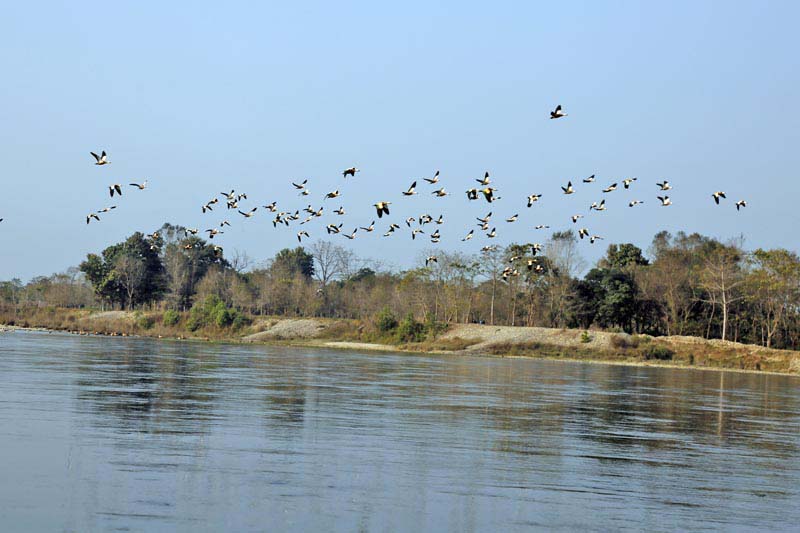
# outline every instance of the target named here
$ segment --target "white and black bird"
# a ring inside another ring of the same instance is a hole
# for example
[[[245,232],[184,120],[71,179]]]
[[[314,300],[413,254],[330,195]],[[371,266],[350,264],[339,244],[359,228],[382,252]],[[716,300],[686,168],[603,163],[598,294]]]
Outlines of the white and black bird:
[[[511,223],[516,222],[518,218],[519,215],[518,214],[514,214],[513,216],[507,218],[506,221],[506,222]]]
[[[468,200],[477,200],[478,198],[478,191],[476,188],[466,189],[466,193]]]
[[[110,163],[107,158],[107,155],[105,151],[102,151],[100,156],[93,152],[89,152],[94,158],[96,161],[95,165],[101,165],[99,166],[110,164]]]
[[[372,221],[370,225],[366,227],[361,227],[359,228],[367,232],[371,232],[375,230],[374,229],[375,221]]]
[[[627,178],[622,180],[624,181],[622,182],[625,189],[629,189],[630,185],[635,181],[638,179],[635,177],[631,178]]]
[[[568,183],[566,187],[563,186],[561,187],[564,194],[568,194],[566,195],[572,194],[575,192],[573,187],[571,181],[568,181]]]
[[[554,110],[550,112],[550,119],[556,119],[561,118],[567,116],[567,114],[563,112],[562,108],[563,107],[559,104]]]
[[[529,208],[536,202],[540,199],[542,195],[540,194],[532,194],[527,197],[527,207]]]
[[[601,240],[604,238],[598,235],[592,235],[590,238],[590,244],[594,244],[596,240]]]
[[[541,224],[534,227],[535,230],[548,229],[551,227],[549,225],[545,225]]]
[[[496,228],[492,228],[492,230],[488,233],[485,235],[489,238],[495,238],[497,234],[496,232]]]
[[[424,234],[424,231],[421,229],[415,229],[413,230],[412,231],[412,240],[415,240],[416,235],[419,234]]]
[[[663,206],[667,206],[672,205],[672,202],[669,196],[658,196],[657,198],[661,201],[661,205]]]
[[[592,211],[590,210],[602,211],[606,209],[605,205],[605,201],[604,199],[598,204],[597,202],[593,202],[588,210]]]
[[[223,220],[219,225],[219,227],[223,227],[227,226],[230,227],[231,225],[229,221],[227,220]]]
[[[613,191],[617,189],[618,184],[616,183],[617,182],[613,183],[602,191],[604,193],[608,193]]]
[[[299,231],[297,234],[297,238],[299,242],[302,242],[302,238],[304,237],[309,238],[309,236],[308,232],[303,230],[304,231]]]
[[[346,213],[343,207],[341,205],[340,208],[337,209],[332,212],[335,214],[341,216],[345,215]]]
[[[427,183],[433,184],[438,183],[439,179],[440,172],[441,171],[437,170],[434,175],[433,178],[423,178]]]
[[[342,173],[345,178],[349,175],[350,176],[354,177],[357,172],[361,172],[359,171],[361,170],[355,167],[352,167],[345,169]]]
[[[575,223],[581,218],[583,218],[583,215],[579,214],[576,214],[571,217],[572,222]]]
[[[474,234],[474,230],[470,230],[465,237],[461,239],[462,242],[470,240],[473,236]]]
[[[148,180],[145,180],[141,183],[130,183],[129,185],[137,188],[140,190],[144,190],[147,188],[148,184]]]
[[[494,195],[495,189],[491,187],[486,187],[488,188],[485,188],[480,191],[484,196],[484,197],[488,203],[491,203],[496,199]]]
[[[108,187],[110,196],[113,197],[115,193],[121,196],[122,194],[122,189],[120,184],[114,184]]]
[[[741,208],[747,207],[747,204],[745,200],[740,200],[735,203],[735,205],[738,212],[740,209]]]
[[[447,196],[448,193],[446,192],[444,188],[441,188],[437,190],[432,192],[431,194],[435,195],[438,197],[442,197]]]
[[[491,182],[490,178],[489,173],[490,172],[486,171],[484,177],[481,179],[476,179],[476,180],[480,185],[484,186],[488,186]]]
[[[341,222],[339,225],[329,224],[326,227],[326,231],[330,234],[339,234],[343,225]]]
[[[428,267],[430,263],[437,263],[438,265],[438,260],[437,256],[428,256],[425,261],[425,266]]]
[[[337,190],[330,192],[326,194],[325,199],[332,199],[337,197],[340,196],[340,193],[338,189]]]
[[[640,204],[642,204],[645,202],[638,200],[635,199],[628,203],[629,207],[633,207]]]
[[[378,218],[382,218],[383,214],[389,215],[390,214],[389,210],[389,206],[392,202],[381,201],[373,204],[377,211]]]
[[[592,175],[588,177],[583,179],[583,183],[591,183],[595,182],[595,176],[593,173]]]
[[[719,205],[720,201],[720,197],[721,198],[725,199],[726,197],[725,193],[722,191],[717,191],[711,194],[716,204]]]
[[[415,217],[408,217],[405,221],[408,227],[412,227],[410,226],[417,221]]]
[[[101,213],[107,213],[114,209],[116,209],[117,206],[115,205],[113,206],[106,207],[97,211],[97,213],[103,214]]]
[[[411,196],[416,194],[415,190],[417,183],[418,182],[414,181],[407,190],[401,193],[405,196]]]
[[[351,240],[353,240],[355,237],[358,228],[354,228],[354,229],[351,234],[343,234],[344,236],[345,237]]]
[[[586,228],[580,228],[578,234],[579,232],[579,236],[582,240],[585,236],[586,238],[589,234],[589,230]]]
[[[269,204],[262,206],[266,209],[271,212],[275,212],[277,208],[277,202],[274,201]]]
[[[297,184],[299,183],[292,182],[293,187],[299,190],[301,190],[305,189],[305,185],[307,184],[308,179],[304,179],[301,183]]]
[[[257,210],[257,207],[253,207],[250,211],[246,212],[244,212],[240,210],[238,212],[246,218],[250,218],[254,215]]]
[[[91,221],[93,219],[99,222],[100,221],[100,217],[96,214],[95,213],[91,213],[86,216],[86,224],[89,224]]]
[[[663,182],[657,182],[656,184],[660,189],[662,191],[667,191],[671,189],[672,188],[668,181],[664,180]]]

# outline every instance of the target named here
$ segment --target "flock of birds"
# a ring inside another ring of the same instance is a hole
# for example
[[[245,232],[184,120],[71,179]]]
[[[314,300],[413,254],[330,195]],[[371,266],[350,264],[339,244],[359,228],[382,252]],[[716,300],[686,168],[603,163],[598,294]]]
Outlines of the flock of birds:
[[[341,197],[340,189],[336,189],[325,194],[320,207],[309,204],[304,209],[280,210],[276,200],[260,207],[274,215],[272,221],[273,227],[288,227],[297,222],[296,238],[300,243],[311,237],[307,224],[324,217],[328,201]],[[224,199],[226,211],[232,211],[245,219],[253,218],[259,210],[259,206],[246,208],[239,205],[248,199],[247,194],[232,189],[212,198],[200,206],[201,213],[206,214],[220,208],[220,202]],[[443,213],[435,217],[426,213],[416,217],[411,216],[403,220],[413,241],[425,234],[434,245],[442,238],[441,228],[445,222]],[[502,199],[487,170],[482,177],[474,180],[479,184],[465,190],[467,201],[478,201],[482,199],[490,205]],[[341,235],[350,240],[356,239],[358,232],[371,233],[376,229],[376,220],[365,226],[356,226],[349,233],[343,229],[344,223],[333,221],[323,226],[328,235]],[[493,212],[489,211],[484,217],[476,217],[477,226],[487,239],[495,239],[498,235],[497,225],[492,224]],[[427,185],[438,187],[428,193],[437,198],[448,197],[450,193],[440,185],[441,175],[438,170],[430,177],[422,178]],[[601,190],[603,194],[610,194],[622,186],[623,190],[630,190],[638,180],[635,176],[612,183]],[[665,180],[655,184],[661,193],[656,197],[662,207],[671,207],[672,201],[667,193],[673,186]],[[372,204],[378,219],[391,215],[393,201],[380,200]],[[526,260],[528,270],[542,272],[543,268],[535,257],[542,249],[542,244],[531,244],[531,259]],[[231,221],[225,219],[204,230],[210,240],[224,233],[224,228],[231,226]],[[101,216],[110,213],[118,207],[111,205],[85,215],[87,224],[101,221]],[[311,197],[307,179],[297,182],[291,181],[291,186],[300,197]],[[604,238],[595,234],[585,227],[578,227],[578,237],[593,243]],[[110,198],[123,196],[123,186],[119,182],[107,186]],[[400,191],[402,197],[418,196],[418,181],[414,180],[407,189]],[[106,166],[111,163],[103,150],[100,155],[90,152],[97,166]],[[520,274],[513,264],[521,258],[515,257],[511,259],[512,265],[503,271],[503,279]],[[403,228],[399,223],[390,222],[382,237],[390,237]],[[607,210],[605,198],[591,203],[589,211],[601,212]],[[527,208],[533,207],[542,197],[542,193],[532,193],[525,198]],[[550,119],[560,119],[568,116],[559,104],[550,114]],[[561,187],[563,195],[575,195],[576,189],[571,180]],[[727,198],[724,191],[715,191],[710,195],[717,206]],[[361,170],[355,167],[342,170],[342,178],[354,178]],[[127,185],[139,191],[147,190],[148,180],[136,182]],[[335,217],[345,217],[346,211],[342,205],[331,211]],[[156,249],[160,236],[157,232],[148,236],[151,240],[151,248]],[[460,241],[465,242],[476,236],[475,228],[468,231]],[[504,218],[507,224],[518,222],[519,212]],[[578,213],[570,216],[571,223],[576,225],[585,215]],[[595,175],[582,179],[582,184],[588,186],[596,182]],[[644,200],[633,199],[628,202],[630,209],[643,204]],[[185,237],[200,233],[198,228],[186,228]],[[438,258],[433,255],[426,257],[426,266],[438,262]],[[737,211],[747,206],[745,199],[734,203]],[[498,247],[490,244],[481,248],[481,252],[490,252]],[[187,250],[197,246],[196,240],[183,245]],[[214,254],[222,254],[222,247],[213,244]],[[534,227],[535,230],[548,229],[549,225],[541,224]],[[428,224],[436,229],[426,234]]]

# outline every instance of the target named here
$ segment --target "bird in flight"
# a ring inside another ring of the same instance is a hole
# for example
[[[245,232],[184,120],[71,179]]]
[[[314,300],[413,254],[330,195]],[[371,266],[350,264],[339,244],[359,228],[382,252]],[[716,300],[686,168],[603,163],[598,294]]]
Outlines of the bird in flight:
[[[511,223],[516,222],[518,218],[519,215],[517,214],[514,215],[506,219],[506,222]]]
[[[482,179],[476,179],[476,180],[479,184],[484,186],[488,186],[491,182],[489,175],[489,172],[487,171]]]
[[[97,211],[97,213],[107,213],[116,208],[115,204],[114,206],[109,206]]]
[[[254,215],[257,210],[257,207],[253,207],[250,211],[246,212],[244,212],[240,210],[238,212],[246,218],[250,218]]]
[[[361,227],[359,228],[367,232],[371,232],[375,229],[374,228],[375,221],[372,221],[370,225],[367,227]]]
[[[138,188],[139,190],[143,190],[146,189],[148,184],[148,180],[146,180],[140,184],[138,183],[131,183],[128,185]]]
[[[416,194],[415,190],[417,182],[415,181],[414,181],[407,190],[401,193],[405,196],[411,196]]]
[[[571,181],[568,181],[568,183],[566,187],[561,187],[564,194],[572,194],[575,192],[572,185]]]
[[[347,214],[342,206],[339,206],[341,207],[333,211],[334,214],[339,215],[341,216]]]
[[[612,183],[611,185],[604,189],[603,190],[602,192],[604,193],[608,193],[613,191],[617,189],[617,183]]]
[[[444,188],[441,188],[437,190],[432,192],[432,194],[436,195],[438,197],[443,197],[447,195],[447,194]]]
[[[628,203],[629,207],[633,207],[640,204],[642,204],[645,202],[638,200],[635,199]]]
[[[373,204],[377,211],[378,217],[382,218],[383,214],[390,214],[389,210],[389,206],[391,202],[382,201],[375,204]]]
[[[433,184],[438,183],[439,179],[440,172],[441,171],[437,170],[434,175],[433,178],[423,178],[427,183]]]
[[[671,189],[672,188],[668,181],[664,180],[663,182],[657,182],[656,184],[660,189],[662,191],[666,191]]]
[[[663,206],[667,206],[672,205],[672,202],[669,196],[658,196],[657,198],[661,201],[661,205]]]
[[[720,197],[721,198],[725,199],[726,197],[725,193],[722,191],[717,191],[711,194],[716,204],[719,205],[720,201]]]
[[[576,214],[571,217],[573,223],[575,223],[581,218],[583,218],[583,215],[579,214]]]
[[[100,221],[100,219],[98,215],[94,213],[90,213],[90,214],[86,216],[86,224],[89,224],[91,221],[93,219],[97,221]]]
[[[100,156],[93,152],[89,153],[94,157],[96,161],[95,165],[101,165],[99,166],[105,165],[110,163],[107,158],[107,155],[105,151],[102,151]]]
[[[340,194],[339,190],[335,190],[335,191],[327,193],[325,197],[325,199],[331,199],[340,196]]]
[[[344,236],[350,240],[353,240],[355,237],[358,228],[354,228],[354,229],[351,234],[343,234]]]
[[[425,266],[428,267],[430,263],[438,263],[438,258],[435,256],[428,256],[425,261]]]
[[[548,229],[551,227],[548,225],[538,225],[533,228],[536,230],[544,229]]]
[[[121,196],[122,194],[122,189],[120,184],[114,184],[108,187],[110,192],[109,193],[111,197],[113,197],[115,193]]]
[[[595,202],[592,203],[589,209],[591,212],[591,210],[602,211],[606,209],[605,206],[605,200],[603,199],[599,204]]]
[[[308,231],[302,230],[297,233],[297,238],[299,242],[302,242],[302,237],[310,238],[309,237]]]
[[[466,195],[467,193],[468,200],[477,200],[478,198],[478,191],[475,187],[470,189],[466,190]]]
[[[470,240],[473,236],[474,234],[474,230],[470,230],[467,235],[463,238],[461,240],[462,242]]]
[[[742,207],[747,207],[747,204],[745,200],[738,200],[735,205],[738,212]]]
[[[488,203],[492,203],[495,198],[494,195],[495,189],[491,187],[486,187],[488,188],[485,188],[480,191],[484,196],[485,198]]]
[[[580,228],[578,234],[579,232],[579,237],[582,239],[587,236],[589,235],[589,230],[586,228]]]
[[[629,188],[633,181],[635,181],[638,179],[635,177],[633,178],[629,178],[623,179],[623,185],[625,189],[629,189]]]
[[[559,103],[555,109],[555,110],[550,112],[550,119],[556,119],[561,118],[567,116],[567,114],[563,112],[562,107]]]
[[[532,194],[527,197],[527,207],[531,208],[530,207],[541,198],[542,194]]]
[[[354,177],[357,172],[361,172],[359,171],[361,170],[355,167],[352,167],[345,169],[342,173],[345,178],[349,175],[350,176]]]
[[[595,180],[595,176],[594,174],[586,178],[582,179],[583,183],[593,183]]]
[[[308,180],[309,179],[304,179],[300,184],[292,182],[292,184],[296,189],[301,190],[305,189],[305,186]]]

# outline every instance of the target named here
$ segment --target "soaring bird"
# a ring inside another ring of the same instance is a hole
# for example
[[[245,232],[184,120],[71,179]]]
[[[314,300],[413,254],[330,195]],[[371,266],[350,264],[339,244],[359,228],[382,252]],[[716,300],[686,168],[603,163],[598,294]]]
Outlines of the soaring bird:
[[[382,201],[375,204],[373,204],[377,211],[378,218],[382,218],[383,214],[389,214],[389,206],[391,202]]]
[[[334,214],[339,215],[341,216],[347,214],[342,206],[339,206],[341,207],[333,211]]]
[[[590,244],[595,244],[593,243],[597,240],[601,240],[604,238],[598,235],[592,235],[590,238]]]
[[[591,210],[602,211],[606,209],[605,206],[605,201],[603,198],[599,204],[595,202],[592,203],[589,209],[591,212]]]
[[[583,183],[593,183],[595,180],[595,175],[593,174],[587,178],[582,179]]]
[[[253,207],[250,211],[246,212],[244,212],[240,210],[238,212],[246,218],[250,218],[254,215],[257,210],[257,207]]]
[[[438,258],[435,256],[428,256],[425,261],[425,266],[428,267],[430,263],[438,263]]]
[[[131,183],[128,185],[135,187],[136,187],[140,190],[145,190],[148,184],[148,180],[144,180],[141,184],[137,183]]]
[[[229,221],[227,220],[223,220],[219,225],[219,227],[229,226],[230,227],[231,225]]]
[[[434,239],[438,240],[441,237],[439,228],[438,230],[437,228],[431,235],[431,238]]]
[[[185,236],[191,235],[195,235],[200,231],[196,228],[187,228],[183,231],[185,232]]]
[[[443,215],[441,213],[438,218],[434,222],[438,225],[440,225],[444,223]]]
[[[223,248],[219,246],[215,245],[213,247],[213,252],[216,258],[221,256],[223,252]]]
[[[542,194],[532,194],[527,197],[527,207],[531,208],[530,207],[541,198]]]
[[[405,221],[408,227],[412,227],[410,226],[417,220],[413,217],[408,217]]]
[[[488,188],[485,188],[480,191],[484,196],[487,202],[490,203],[495,199],[494,195],[495,189],[491,187],[486,187]]]
[[[111,197],[113,197],[115,193],[121,196],[122,194],[122,189],[120,184],[114,184],[108,187],[110,192],[109,193]]]
[[[533,228],[536,230],[544,229],[548,229],[551,227],[548,225],[538,225]]]
[[[90,213],[90,214],[86,216],[86,224],[89,224],[91,221],[93,219],[97,221],[100,221],[100,219],[98,215],[94,213]]]
[[[428,214],[424,214],[419,217],[419,221],[420,225],[431,223],[433,220],[432,216]]]
[[[579,214],[576,214],[571,217],[573,223],[575,223],[581,218],[583,218],[583,215]]]
[[[745,200],[738,200],[735,205],[738,212],[742,207],[747,207],[747,204]]]
[[[467,235],[463,238],[460,240],[463,242],[472,239],[474,232],[474,230],[470,230]]]
[[[587,236],[589,235],[589,230],[586,228],[580,228],[578,234],[579,232],[579,237],[582,239]]]
[[[467,193],[468,200],[477,200],[478,198],[478,191],[476,188],[466,189],[466,195]]]
[[[488,186],[491,182],[489,175],[489,172],[487,171],[482,179],[476,179],[476,180],[480,185],[484,186]]]
[[[372,221],[370,225],[367,227],[361,227],[359,228],[367,232],[372,232],[374,229],[375,221]]]
[[[292,184],[296,189],[301,190],[305,189],[305,186],[308,180],[309,179],[304,179],[300,184],[293,182],[292,183]]]
[[[572,194],[575,192],[572,185],[571,181],[568,181],[568,183],[566,187],[561,187],[564,194]]]
[[[271,212],[275,212],[276,210],[277,202],[274,201],[269,204],[263,206],[263,207]]]
[[[495,238],[497,234],[496,233],[496,228],[492,228],[492,230],[488,233],[485,235],[489,238]]]
[[[415,240],[416,235],[419,234],[424,234],[424,231],[420,229],[415,229],[413,230],[412,231],[412,240]]]
[[[477,220],[483,224],[488,224],[492,216],[492,212],[490,211],[484,218],[476,217],[476,221]]]
[[[663,206],[667,206],[672,205],[672,202],[669,196],[658,196],[657,198],[661,201],[661,205]]]
[[[664,180],[663,182],[657,182],[656,184],[660,189],[662,191],[666,191],[671,189],[672,188],[668,181]]]
[[[514,215],[506,219],[506,222],[511,223],[515,222],[518,218],[519,215],[517,214]]]
[[[447,195],[447,194],[444,188],[441,188],[437,190],[432,192],[431,194],[433,194],[437,196],[438,197],[443,197]]]
[[[116,209],[117,206],[113,205],[115,206],[109,206],[97,211],[97,213],[107,213],[114,209]]]
[[[550,112],[550,119],[556,119],[561,118],[567,116],[567,114],[562,111],[562,107],[559,103],[555,109],[555,110]]]
[[[100,156],[93,152],[89,153],[94,157],[96,161],[95,165],[104,165],[109,164],[111,163],[107,160],[107,156],[105,151],[102,151]]]
[[[411,196],[416,194],[415,190],[417,182],[415,181],[414,181],[407,190],[401,193],[405,196]]]
[[[726,197],[725,193],[721,191],[717,191],[712,194],[712,196],[714,200],[717,205],[720,203],[720,198],[721,198],[725,199]]]
[[[309,189],[305,188],[299,193],[302,196],[309,196],[311,193]]]
[[[325,199],[331,199],[340,196],[340,194],[339,190],[335,190],[335,191],[327,193],[325,197]]]
[[[209,239],[213,239],[215,235],[221,234],[225,233],[224,232],[216,228],[211,228],[213,229],[206,229],[205,232],[209,233]]]
[[[354,177],[356,173],[361,171],[357,168],[355,167],[352,167],[345,169],[342,174],[345,179],[348,175]]]
[[[616,183],[617,182],[613,183],[602,191],[604,193],[612,192],[612,191],[616,190],[618,184]]]
[[[433,178],[423,178],[427,183],[433,184],[437,183],[439,180],[440,171],[438,169],[434,174]]]
[[[645,202],[638,200],[635,199],[628,203],[629,207],[633,207],[640,204],[642,204]]]
[[[340,223],[338,226],[333,224],[328,224],[326,227],[328,234],[337,234],[341,232],[341,227],[342,229],[343,224]]]
[[[299,242],[302,242],[302,237],[310,238],[309,237],[309,235],[307,231],[299,231],[297,234],[297,238]]]
[[[638,179],[635,177],[631,178],[629,178],[623,179],[623,185],[625,189],[629,189],[629,188],[633,181],[635,181]]]
[[[353,240],[355,237],[358,228],[354,228],[354,229],[351,234],[343,234],[344,236],[345,237],[351,240]]]

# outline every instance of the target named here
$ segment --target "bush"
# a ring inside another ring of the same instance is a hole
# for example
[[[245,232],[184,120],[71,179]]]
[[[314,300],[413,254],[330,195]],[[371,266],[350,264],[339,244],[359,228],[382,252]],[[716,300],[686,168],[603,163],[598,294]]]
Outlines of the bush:
[[[399,324],[397,328],[397,337],[400,342],[420,342],[424,340],[425,334],[425,328],[423,324],[415,320],[412,313],[408,313],[404,319]]]
[[[392,331],[398,327],[398,321],[389,309],[388,307],[384,307],[378,314],[376,318],[376,325],[378,330],[383,333],[387,333]]]
[[[670,349],[662,345],[650,343],[643,346],[640,351],[645,360],[672,360],[675,353]]]
[[[155,319],[151,316],[146,315],[142,315],[137,317],[136,321],[136,325],[141,329],[148,330],[152,328],[155,324]]]
[[[228,308],[222,300],[217,295],[209,295],[202,303],[196,302],[191,309],[189,318],[187,322],[187,330],[194,331],[213,324],[220,328],[224,328],[231,325],[236,317],[237,312]]]
[[[162,319],[162,323],[164,326],[171,327],[177,325],[180,320],[180,314],[176,311],[171,309],[166,311],[163,315]]]
[[[231,326],[234,331],[237,331],[251,324],[252,321],[247,317],[236,311],[236,315],[232,322]]]
[[[447,330],[447,325],[436,321],[435,316],[431,313],[427,313],[425,318],[424,329],[425,335],[430,339],[436,339],[439,334]]]
[[[580,340],[581,343],[587,343],[591,342],[592,338],[587,331],[583,331],[581,335]]]

